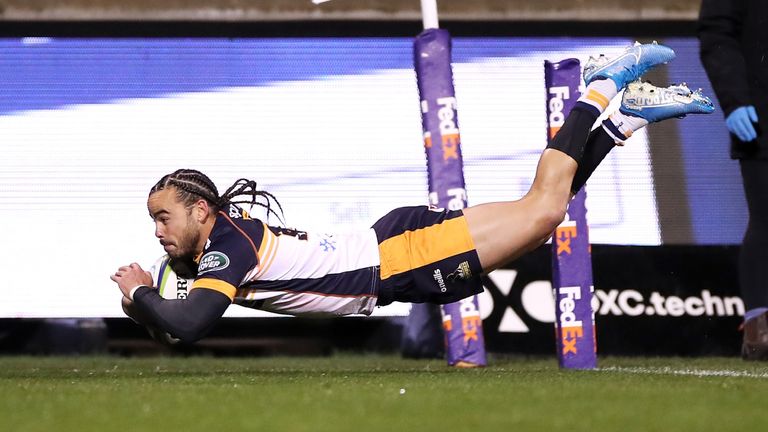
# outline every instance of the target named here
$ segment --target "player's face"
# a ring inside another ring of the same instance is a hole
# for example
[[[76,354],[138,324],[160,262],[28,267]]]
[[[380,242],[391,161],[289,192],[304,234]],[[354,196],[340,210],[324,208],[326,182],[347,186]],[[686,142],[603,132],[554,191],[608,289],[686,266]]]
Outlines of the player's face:
[[[148,200],[148,208],[151,216],[155,222],[155,234],[169,256],[176,259],[191,257],[197,254],[196,249],[200,239],[200,224],[193,216],[193,211],[177,199],[175,188],[167,188],[151,194]]]

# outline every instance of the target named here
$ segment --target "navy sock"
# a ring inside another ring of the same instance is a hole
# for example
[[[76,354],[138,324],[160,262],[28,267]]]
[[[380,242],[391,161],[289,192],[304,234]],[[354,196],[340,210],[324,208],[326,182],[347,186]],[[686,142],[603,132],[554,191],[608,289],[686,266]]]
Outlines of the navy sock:
[[[588,136],[593,125],[599,115],[599,111],[593,107],[585,103],[577,102],[569,114],[560,130],[557,133],[549,142],[547,147],[561,151],[580,163],[586,146]]]
[[[589,135],[583,154],[572,183],[571,190],[575,195],[584,185],[588,179],[603,160],[616,144],[614,139],[607,133],[603,127],[596,127]]]

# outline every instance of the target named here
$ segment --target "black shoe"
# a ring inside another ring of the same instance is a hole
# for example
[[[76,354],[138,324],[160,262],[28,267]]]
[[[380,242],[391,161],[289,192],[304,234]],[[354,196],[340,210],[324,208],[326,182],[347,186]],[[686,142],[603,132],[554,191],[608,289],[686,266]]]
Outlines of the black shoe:
[[[744,360],[768,360],[768,311],[747,321],[743,324],[743,341],[741,354]]]

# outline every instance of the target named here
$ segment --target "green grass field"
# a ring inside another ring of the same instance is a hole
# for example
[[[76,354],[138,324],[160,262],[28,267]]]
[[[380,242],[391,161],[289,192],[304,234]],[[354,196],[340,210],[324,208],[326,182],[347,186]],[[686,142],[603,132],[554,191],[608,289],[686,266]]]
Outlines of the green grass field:
[[[190,357],[0,357],[0,431],[229,431],[252,430],[275,431],[528,431],[645,431],[758,430],[768,424],[768,363],[745,363],[737,358],[669,359],[601,358],[599,371],[561,371],[554,359],[492,358],[487,369],[459,370],[447,367],[443,361],[404,360],[394,356],[337,355],[323,358],[290,357],[240,358]]]

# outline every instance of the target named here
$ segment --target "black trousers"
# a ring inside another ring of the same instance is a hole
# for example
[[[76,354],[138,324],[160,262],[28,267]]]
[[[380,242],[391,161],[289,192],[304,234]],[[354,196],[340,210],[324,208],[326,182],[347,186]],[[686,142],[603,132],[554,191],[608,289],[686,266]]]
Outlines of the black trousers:
[[[744,190],[748,208],[749,219],[747,229],[744,236],[739,259],[739,273],[741,292],[745,305],[746,310],[762,307],[768,307],[768,160],[750,159],[741,159],[740,163]]]

